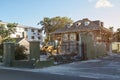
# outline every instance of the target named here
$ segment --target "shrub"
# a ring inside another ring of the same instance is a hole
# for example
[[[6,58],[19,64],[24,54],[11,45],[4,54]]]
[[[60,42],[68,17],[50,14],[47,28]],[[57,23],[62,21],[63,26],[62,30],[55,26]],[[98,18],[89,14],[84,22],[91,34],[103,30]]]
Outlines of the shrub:
[[[3,44],[0,44],[0,56],[3,56]]]
[[[25,54],[25,52],[27,49],[25,46],[21,45],[17,45],[15,51],[15,60],[18,60],[27,59],[27,54]]]

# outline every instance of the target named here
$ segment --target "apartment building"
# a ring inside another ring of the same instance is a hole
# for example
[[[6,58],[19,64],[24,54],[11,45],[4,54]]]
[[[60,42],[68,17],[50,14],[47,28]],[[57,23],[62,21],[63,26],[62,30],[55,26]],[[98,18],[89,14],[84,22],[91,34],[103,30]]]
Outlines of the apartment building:
[[[37,28],[23,25],[18,24],[16,28],[16,32],[15,33],[10,35],[11,38],[23,38],[27,40],[28,41],[38,41],[42,42],[43,40],[42,33],[40,29],[41,28]],[[6,22],[0,22],[0,25],[4,25],[6,28],[8,23]]]

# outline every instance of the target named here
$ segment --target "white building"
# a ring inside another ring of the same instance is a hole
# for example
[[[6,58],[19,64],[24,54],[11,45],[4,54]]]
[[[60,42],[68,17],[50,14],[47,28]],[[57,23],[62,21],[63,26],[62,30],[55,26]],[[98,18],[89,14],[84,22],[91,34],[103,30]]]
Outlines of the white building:
[[[42,33],[40,29],[41,28],[38,28],[27,26],[22,25],[18,24],[16,28],[16,32],[13,34],[11,34],[11,38],[24,38],[28,41],[38,41],[42,42],[43,40]],[[7,27],[7,24],[9,23],[5,22],[0,22],[0,25],[3,25]]]

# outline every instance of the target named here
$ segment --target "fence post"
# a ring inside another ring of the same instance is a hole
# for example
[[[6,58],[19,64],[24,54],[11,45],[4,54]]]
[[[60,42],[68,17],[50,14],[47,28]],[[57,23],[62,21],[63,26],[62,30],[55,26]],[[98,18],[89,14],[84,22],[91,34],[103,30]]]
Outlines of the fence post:
[[[12,62],[14,61],[15,57],[14,53],[15,51],[15,44],[11,42],[5,42],[4,44],[4,48],[3,61],[5,66],[12,66]]]
[[[38,41],[30,41],[30,58],[28,59],[35,61],[40,60],[40,42]]]

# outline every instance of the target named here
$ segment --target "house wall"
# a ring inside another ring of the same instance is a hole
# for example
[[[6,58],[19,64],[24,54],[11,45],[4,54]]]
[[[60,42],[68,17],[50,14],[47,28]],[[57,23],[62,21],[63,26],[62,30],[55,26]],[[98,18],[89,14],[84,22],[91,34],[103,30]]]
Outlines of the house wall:
[[[24,28],[16,27],[16,31],[15,34],[11,34],[11,37],[14,38],[22,38],[23,37],[22,32],[24,32]]]
[[[43,33],[39,32],[40,29],[39,28],[35,28],[29,27],[18,26],[17,28],[16,26],[16,31],[17,29],[16,33],[11,35],[11,37],[15,37],[14,38],[16,37],[21,38],[25,38],[29,41],[43,41],[42,34]]]
[[[120,53],[120,42],[113,42],[112,45],[112,52],[119,53]]]
[[[76,40],[76,33],[69,33],[67,34],[68,33],[62,35],[62,42],[61,46],[62,50],[62,53],[68,53],[66,54],[75,53],[79,53],[78,50],[79,52],[78,47],[79,49],[79,45],[76,44],[80,43]]]
[[[68,42],[62,42],[61,47],[62,51],[61,49],[62,52],[60,53],[67,53],[65,54],[75,53],[79,53],[79,48],[78,50],[79,45],[77,45],[77,41],[72,41]]]
[[[62,49],[62,51],[65,53],[69,53],[67,54],[71,53],[75,53],[80,54],[80,55],[82,58],[83,59],[89,59],[98,57],[103,56],[107,54],[106,48],[106,44],[101,42],[97,43],[94,41],[94,38],[92,33],[88,33],[84,32],[85,33],[78,33],[80,34],[79,39],[80,37],[79,41],[74,40],[76,41],[70,41],[62,42],[62,47],[61,45]],[[69,37],[68,38],[69,40]]]
[[[21,45],[25,46],[27,50],[25,52],[26,54],[30,54],[29,46],[29,42],[25,39],[23,39],[18,43]]]
[[[105,43],[98,43],[100,44],[96,44],[94,47],[94,49],[96,57],[98,57],[102,56],[107,55],[107,52]]]
[[[94,48],[94,42],[92,38],[92,35],[85,34],[81,34],[81,39],[82,45],[84,42],[84,46],[81,47],[84,47],[85,46],[84,52],[82,48],[82,54],[84,54],[86,58],[90,59],[88,58],[94,58],[95,57]]]
[[[95,43],[92,37],[92,35],[88,34],[84,35],[84,33],[81,38],[82,39],[82,43],[83,43],[83,41],[86,46],[86,52],[85,50],[86,53],[85,54],[88,60],[89,59],[94,58],[106,55],[107,54],[106,47],[105,43]]]

